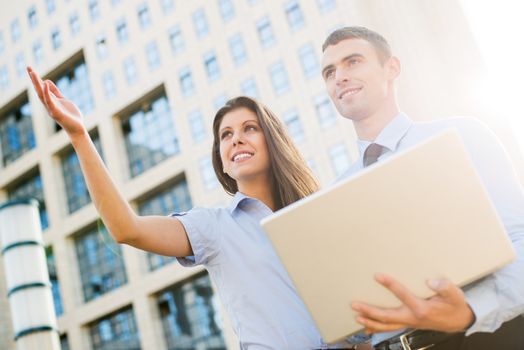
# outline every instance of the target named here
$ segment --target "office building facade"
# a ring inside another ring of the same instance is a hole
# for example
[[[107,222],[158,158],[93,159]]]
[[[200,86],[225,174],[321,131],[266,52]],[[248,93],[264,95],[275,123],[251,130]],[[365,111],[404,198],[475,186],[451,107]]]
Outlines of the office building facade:
[[[411,67],[401,79],[400,99],[415,119],[431,119],[445,113],[475,112],[467,101],[458,98],[456,92],[467,86],[481,67],[438,59],[436,53],[466,41],[462,50],[475,59],[479,57],[459,7],[454,1],[433,2],[428,0],[399,4],[395,1],[295,0],[23,0],[1,6],[0,45],[0,201],[32,196],[39,200],[44,242],[63,349],[238,349],[237,342],[212,284],[203,268],[183,268],[173,259],[114,244],[92,205],[76,156],[63,130],[46,115],[25,73],[26,64],[54,83],[83,110],[88,131],[119,188],[138,214],[166,215],[199,206],[227,205],[229,199],[216,180],[211,163],[212,120],[215,113],[231,96],[250,95],[269,105],[279,115],[322,184],[327,185],[348,168],[358,155],[351,123],[339,117],[325,92],[320,73],[321,45],[328,32],[345,25],[364,24],[385,33]],[[0,283],[0,324],[0,349],[14,349],[4,283]],[[449,88],[429,68],[449,71],[457,85]],[[419,91],[417,84],[424,78],[433,98],[450,102],[444,107]],[[424,66],[418,63],[418,58],[428,59]],[[450,31],[461,37],[448,39]]]

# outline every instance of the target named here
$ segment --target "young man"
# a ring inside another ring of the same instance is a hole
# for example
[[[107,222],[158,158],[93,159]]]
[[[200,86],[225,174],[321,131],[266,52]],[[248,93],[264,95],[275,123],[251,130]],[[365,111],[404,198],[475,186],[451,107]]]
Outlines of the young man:
[[[375,349],[424,349],[430,346],[432,350],[498,349],[524,349],[524,279],[524,194],[507,155],[497,138],[482,124],[474,119],[458,118],[424,123],[414,122],[400,111],[396,98],[395,84],[401,70],[399,58],[392,56],[388,42],[380,35],[364,27],[347,27],[338,30],[329,35],[323,46],[322,73],[328,93],[340,114],[353,122],[358,138],[360,157],[345,175],[350,175],[401,150],[414,145],[446,129],[453,128],[458,130],[504,225],[517,253],[517,260],[493,274],[462,289],[445,280],[428,281],[428,285],[438,294],[429,299],[420,299],[391,277],[377,273],[376,280],[393,293],[404,304],[397,308],[382,308],[356,301],[351,306],[359,314],[357,321],[363,325],[368,333],[373,333],[372,342]],[[408,334],[406,328],[418,330]]]

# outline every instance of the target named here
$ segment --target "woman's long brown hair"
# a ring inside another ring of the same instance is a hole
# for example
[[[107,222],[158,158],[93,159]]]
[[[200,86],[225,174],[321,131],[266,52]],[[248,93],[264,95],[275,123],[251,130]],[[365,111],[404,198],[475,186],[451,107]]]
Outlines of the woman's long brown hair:
[[[262,104],[251,98],[243,96],[239,96],[228,101],[215,115],[213,125],[213,135],[212,162],[215,173],[219,181],[227,193],[233,195],[239,190],[236,181],[223,171],[223,166],[220,155],[220,138],[218,133],[221,121],[226,114],[239,108],[246,108],[256,114],[260,125],[265,137],[269,154],[271,178],[271,190],[276,208],[280,209],[318,190],[319,186],[317,181],[288,134],[284,126],[271,110]]]

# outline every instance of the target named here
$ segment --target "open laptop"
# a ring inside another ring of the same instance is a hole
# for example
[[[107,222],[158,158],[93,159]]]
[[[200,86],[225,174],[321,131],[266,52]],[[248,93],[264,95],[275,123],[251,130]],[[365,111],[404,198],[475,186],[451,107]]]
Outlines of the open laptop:
[[[356,313],[350,307],[351,301],[362,301],[385,307],[394,307],[401,304],[389,291],[374,281],[374,273],[381,272],[390,274],[420,297],[429,297],[435,293],[425,285],[427,279],[445,277],[460,287],[493,272],[514,259],[515,253],[491,202],[456,130],[450,130],[436,136],[408,150],[399,153],[364,170],[358,174],[282,209],[261,222],[290,276],[297,290],[310,312],[325,341],[333,342],[363,329],[355,320]]]

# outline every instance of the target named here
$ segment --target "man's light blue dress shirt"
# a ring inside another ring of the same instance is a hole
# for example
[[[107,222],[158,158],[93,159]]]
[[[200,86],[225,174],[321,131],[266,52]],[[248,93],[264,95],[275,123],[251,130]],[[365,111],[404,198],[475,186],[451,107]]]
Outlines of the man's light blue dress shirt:
[[[463,288],[466,298],[476,317],[474,324],[467,330],[466,336],[476,332],[493,332],[504,322],[524,313],[524,194],[510,160],[499,140],[485,125],[472,118],[453,118],[427,122],[414,122],[402,112],[386,126],[373,142],[386,147],[379,160],[389,157],[397,152],[413,146],[445,130],[452,128],[458,131],[504,226],[517,254],[517,260],[489,276]],[[363,152],[371,142],[359,140],[358,145],[361,156],[341,178],[345,178],[363,170]],[[374,345],[400,332],[375,334],[372,339]]]

